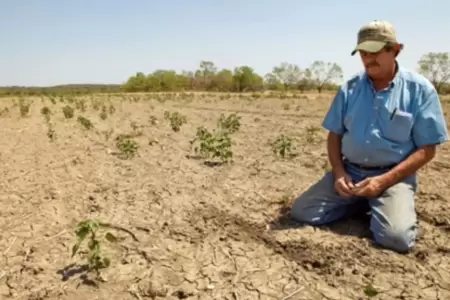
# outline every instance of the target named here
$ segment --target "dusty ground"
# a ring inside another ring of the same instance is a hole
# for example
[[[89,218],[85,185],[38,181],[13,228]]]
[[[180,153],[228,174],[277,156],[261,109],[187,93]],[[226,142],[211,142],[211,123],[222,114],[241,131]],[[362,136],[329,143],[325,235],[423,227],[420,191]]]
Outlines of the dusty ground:
[[[450,146],[445,144],[435,160],[420,173],[420,191],[417,198],[417,209],[420,217],[421,233],[416,250],[407,256],[376,248],[367,237],[368,223],[364,220],[351,220],[322,228],[300,227],[279,215],[288,213],[286,207],[294,197],[323,175],[327,166],[324,144],[325,131],[320,130],[316,137],[308,126],[318,127],[332,96],[309,95],[286,99],[222,99],[209,96],[184,97],[163,101],[169,96],[144,96],[86,98],[86,113],[76,109],[74,119],[65,119],[61,109],[66,103],[52,104],[48,99],[34,98],[28,115],[21,118],[19,100],[2,100],[1,130],[0,251],[0,299],[241,299],[368,299],[371,288],[379,293],[371,299],[450,299],[450,248],[449,244],[450,186]],[[62,281],[61,269],[73,263],[84,263],[81,254],[71,258],[71,247],[76,241],[74,230],[77,222],[91,218],[130,230],[137,239],[120,230],[110,230],[121,239],[116,245],[105,242],[104,247],[112,265],[101,273],[106,282],[100,282],[97,287],[82,279],[79,274]],[[190,156],[190,142],[200,124],[213,128],[221,113],[228,114],[235,111],[242,117],[240,130],[233,134],[234,164],[211,167]],[[269,145],[281,132],[296,138],[296,150],[300,155],[291,159],[281,159],[273,154]],[[129,160],[117,158],[114,138],[119,134],[134,132],[139,146],[138,155]],[[179,132],[173,132],[163,114],[167,110],[186,114],[187,120]],[[47,105],[53,113],[50,119],[57,137],[52,143],[47,135],[48,126],[40,110]],[[114,105],[115,112],[102,121],[95,107],[100,102]],[[94,128],[86,131],[76,120],[80,114],[93,121]],[[446,111],[450,111],[450,102],[443,102]],[[152,116],[156,117],[157,124],[152,124]],[[316,142],[307,143],[308,137]]]

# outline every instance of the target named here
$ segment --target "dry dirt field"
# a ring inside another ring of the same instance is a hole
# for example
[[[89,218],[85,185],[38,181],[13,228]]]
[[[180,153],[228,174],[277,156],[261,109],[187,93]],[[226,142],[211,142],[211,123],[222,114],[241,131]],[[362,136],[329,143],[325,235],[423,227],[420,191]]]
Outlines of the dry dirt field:
[[[85,299],[129,300],[162,299],[301,299],[308,300],[337,299],[450,299],[450,177],[450,145],[444,145],[435,160],[421,172],[417,204],[421,229],[420,238],[414,252],[405,256],[377,248],[369,241],[367,220],[352,219],[321,228],[304,227],[289,220],[289,202],[326,172],[325,132],[319,127],[332,95],[306,95],[281,99],[186,94],[172,95],[123,95],[57,99],[53,105],[49,98],[3,99],[0,103],[1,161],[0,220],[0,299],[60,300]],[[198,126],[215,127],[221,113],[228,115],[235,112],[241,117],[239,130],[231,135],[234,163],[211,166],[194,157],[189,141],[194,138]],[[68,267],[85,263],[85,244],[72,259],[71,250],[76,240],[75,230],[77,223],[91,218],[118,228],[107,229],[119,239],[116,243],[102,241],[102,250],[111,261],[110,267],[102,270],[100,282],[93,281],[94,276],[69,271]],[[270,144],[282,133],[292,137],[297,156],[283,159],[273,153]],[[119,134],[130,134],[139,146],[137,154],[128,160],[117,155],[116,138]],[[164,111],[182,113],[188,120],[178,132],[172,130]],[[75,109],[75,117],[66,119],[61,109],[67,104]],[[93,128],[87,129],[77,120],[82,115],[92,122]],[[50,108],[51,132],[44,113],[43,107]],[[450,111],[450,101],[442,100],[446,111]],[[99,117],[106,103],[106,118]]]

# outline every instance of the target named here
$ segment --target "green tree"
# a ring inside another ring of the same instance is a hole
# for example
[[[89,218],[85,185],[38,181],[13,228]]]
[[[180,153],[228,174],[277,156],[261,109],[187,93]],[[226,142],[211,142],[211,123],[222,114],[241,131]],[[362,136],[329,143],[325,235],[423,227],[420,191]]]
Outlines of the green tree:
[[[148,81],[146,76],[141,72],[137,72],[135,75],[130,77],[124,85],[123,87],[124,91],[129,92],[148,91],[149,86],[148,85]]]
[[[179,81],[181,81],[183,86],[185,90],[195,90],[196,88],[196,84],[195,75],[193,71],[189,71],[183,70],[179,76]]]
[[[222,69],[213,77],[211,82],[210,89],[217,91],[225,92],[228,91],[228,92],[233,91],[234,85],[233,76],[233,72],[230,70],[226,69]]]
[[[246,66],[241,66],[236,68],[235,67],[233,78],[235,90],[239,92],[244,92],[257,91],[262,89],[264,84],[263,78],[254,72],[253,68]]]

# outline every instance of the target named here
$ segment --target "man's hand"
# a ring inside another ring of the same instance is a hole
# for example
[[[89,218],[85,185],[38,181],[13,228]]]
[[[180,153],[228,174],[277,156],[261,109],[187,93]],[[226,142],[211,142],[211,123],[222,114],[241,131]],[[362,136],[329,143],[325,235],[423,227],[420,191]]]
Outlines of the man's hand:
[[[355,196],[364,197],[376,197],[383,193],[386,188],[386,183],[381,176],[372,176],[374,177],[369,177],[357,183],[352,190],[352,192]]]
[[[334,183],[334,187],[336,191],[340,196],[345,197],[349,197],[353,196],[352,188],[353,189],[355,188],[351,178],[348,174],[344,173],[337,175]]]

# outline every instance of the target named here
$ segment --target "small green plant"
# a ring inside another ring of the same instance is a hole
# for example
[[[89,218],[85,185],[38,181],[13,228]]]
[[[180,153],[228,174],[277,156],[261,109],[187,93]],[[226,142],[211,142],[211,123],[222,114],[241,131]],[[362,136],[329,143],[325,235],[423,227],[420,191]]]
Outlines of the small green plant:
[[[364,289],[364,293],[367,297],[371,298],[377,296],[379,294],[378,290],[374,287],[373,286],[373,285],[369,283],[369,284],[366,285]]]
[[[74,117],[74,110],[71,106],[67,105],[62,108],[62,109],[64,116],[67,119],[69,119]]]
[[[320,130],[320,128],[316,126],[308,126],[306,129],[305,138],[307,143],[310,144],[315,144],[318,142],[319,138],[318,133]]]
[[[77,109],[81,111],[84,112],[86,111],[86,104],[84,99],[78,99],[75,103],[76,110]]]
[[[102,107],[101,113],[100,111],[100,115],[99,115],[102,120],[106,120],[108,115],[107,112],[107,108],[104,104]]]
[[[47,123],[50,121],[51,111],[48,107],[47,108],[46,106],[41,109],[41,113],[44,117]]]
[[[111,115],[113,115],[116,111],[116,110],[113,104],[110,104],[109,109],[110,116]]]
[[[165,95],[158,95],[157,94],[156,99],[159,103],[164,103],[168,100],[163,96]]]
[[[311,126],[306,127],[304,134],[303,133],[304,142],[302,142],[302,152],[307,153],[308,153],[308,147],[312,146],[316,146],[321,140],[319,133],[320,129],[319,127],[311,125]]]
[[[52,125],[49,122],[48,125],[47,136],[51,142],[55,142],[54,141],[56,138],[56,134],[55,130],[54,130]]]
[[[139,126],[137,122],[133,121],[130,122],[130,127],[132,128],[133,132],[136,132],[139,128]]]
[[[135,141],[131,139],[123,138],[118,138],[116,143],[116,147],[118,148],[120,152],[118,156],[119,158],[124,159],[129,159],[133,158],[136,154],[139,148],[139,144]]]
[[[157,117],[152,115],[149,117],[149,121],[151,125],[156,125],[158,122],[157,118],[155,118]]]
[[[3,116],[9,113],[9,109],[10,108],[6,107],[0,110],[0,116]]]
[[[114,132],[114,129],[111,129],[111,128],[103,132],[104,136],[106,141],[108,141]]]
[[[272,152],[276,155],[278,155],[282,157],[283,158],[296,156],[293,153],[294,148],[293,145],[293,140],[291,137],[284,135],[286,134],[282,134],[270,144],[272,148]]]
[[[164,118],[167,120],[169,120],[170,124],[171,127],[174,132],[179,132],[182,125],[186,124],[187,122],[187,117],[177,112],[169,113],[171,112],[166,111],[164,114]]]
[[[91,104],[94,110],[98,111],[100,108],[101,103],[100,102],[99,100],[94,98],[93,96],[91,99]]]
[[[31,104],[31,103],[26,101],[24,98],[20,98],[19,101],[20,115],[23,117],[27,116],[29,113],[30,108]]]
[[[92,122],[88,119],[86,117],[80,116],[77,119],[77,121],[87,130],[89,130],[93,128],[94,127]]]
[[[219,158],[222,163],[228,162],[232,162],[233,154],[231,148],[232,144],[231,139],[227,131],[216,131],[210,132],[203,126],[197,128],[196,137],[190,141],[191,147],[198,141],[198,145],[194,147],[195,153],[200,155],[204,157],[212,159]]]
[[[236,132],[240,129],[241,123],[240,124],[241,117],[239,116],[235,113],[228,115],[226,118],[224,114],[220,115],[217,126],[222,130],[227,132],[231,134]]]
[[[51,113],[51,111],[49,107],[45,106],[41,109],[41,114],[44,115],[50,115]]]
[[[99,222],[89,219],[78,223],[75,231],[77,242],[73,245],[72,250],[72,257],[74,257],[77,253],[85,240],[88,239],[87,247],[88,249],[86,257],[87,261],[87,272],[95,271],[97,275],[100,275],[100,271],[101,269],[109,267],[111,262],[110,259],[103,255],[101,250],[102,248],[102,240],[106,240],[113,243],[117,242],[118,240],[112,233],[108,232],[101,236],[99,233],[99,229],[103,227]]]

